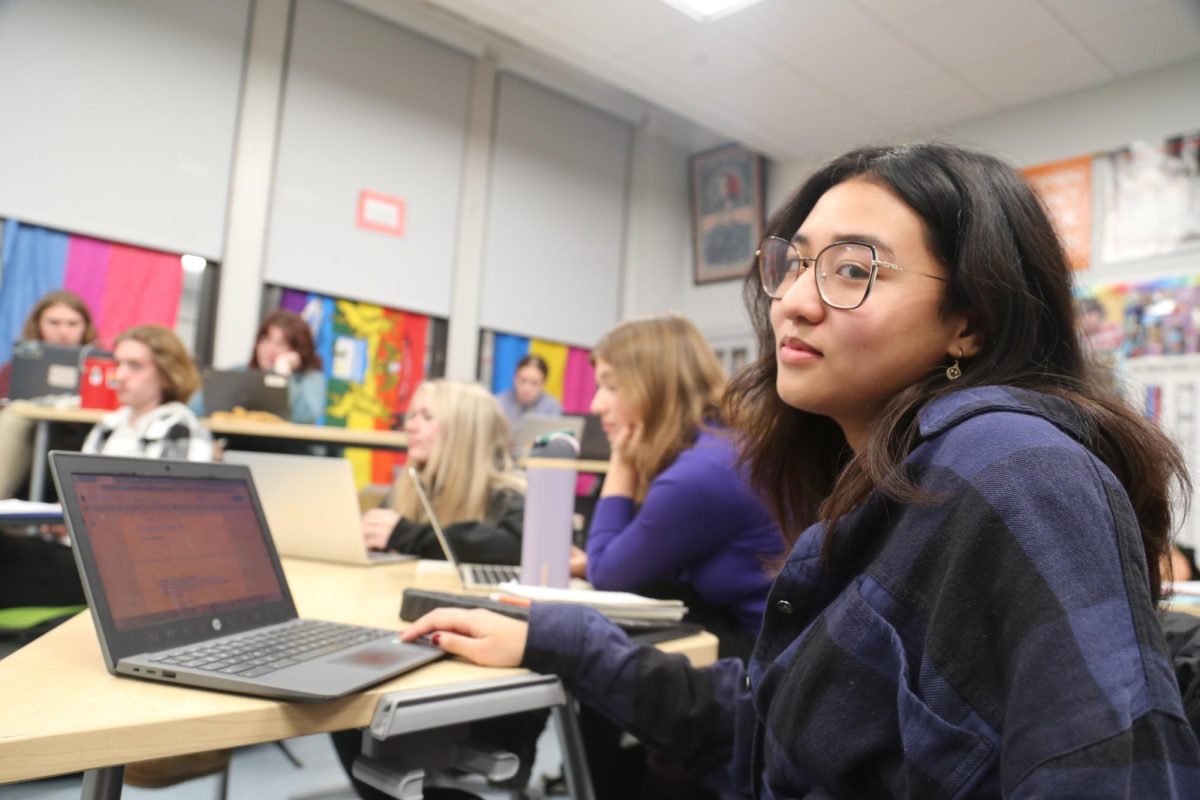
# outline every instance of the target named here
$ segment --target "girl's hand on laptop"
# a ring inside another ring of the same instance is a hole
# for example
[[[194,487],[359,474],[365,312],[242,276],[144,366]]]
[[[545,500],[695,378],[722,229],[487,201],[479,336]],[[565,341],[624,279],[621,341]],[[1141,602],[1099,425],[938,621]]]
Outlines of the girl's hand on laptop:
[[[374,508],[364,513],[362,521],[364,541],[367,547],[372,550],[385,550],[392,533],[401,516],[397,511],[387,508]]]
[[[402,641],[411,642],[427,634],[432,644],[451,654],[460,656],[476,664],[499,667],[516,667],[522,660],[528,633],[528,623],[481,609],[459,609],[445,608],[432,611],[411,624],[401,635]]]

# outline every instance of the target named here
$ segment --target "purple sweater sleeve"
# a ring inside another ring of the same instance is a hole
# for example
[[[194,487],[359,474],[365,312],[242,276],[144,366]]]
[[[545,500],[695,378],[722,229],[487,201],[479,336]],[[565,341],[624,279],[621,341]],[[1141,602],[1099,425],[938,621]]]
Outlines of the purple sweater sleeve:
[[[588,579],[597,589],[633,591],[658,581],[673,579],[679,571],[728,546],[739,530],[748,526],[737,476],[731,465],[712,457],[712,447],[703,457],[695,448],[685,452],[650,484],[648,494],[639,510],[630,497],[603,497],[597,505],[588,538]]]

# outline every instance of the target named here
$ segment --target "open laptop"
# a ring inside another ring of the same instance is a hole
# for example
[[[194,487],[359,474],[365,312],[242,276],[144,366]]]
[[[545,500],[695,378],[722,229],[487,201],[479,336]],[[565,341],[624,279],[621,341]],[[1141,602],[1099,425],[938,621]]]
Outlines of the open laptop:
[[[15,343],[13,351],[9,398],[14,400],[35,398],[58,395],[71,395],[79,392],[80,368],[85,349],[77,346],[56,345],[37,340],[26,340]]]
[[[516,440],[515,454],[524,457],[539,440],[557,433],[568,433],[578,442],[584,430],[584,418],[579,416],[569,416],[547,415],[530,413],[522,417],[515,432]]]
[[[352,465],[344,458],[278,454],[230,450],[224,453],[224,462],[249,466],[277,551],[284,556],[359,565],[383,564],[417,559],[412,555],[367,550],[363,539],[361,517]]]
[[[203,376],[203,390],[204,412],[206,416],[219,411],[230,411],[237,407],[255,411],[268,412],[285,419],[290,417],[287,377],[258,370],[206,370]]]
[[[435,660],[441,655],[436,647],[400,642],[395,631],[299,619],[248,468],[240,465],[109,457],[52,451],[49,458],[73,544],[73,550],[107,668],[112,674],[281,699],[315,701],[343,696]]]
[[[409,465],[407,472],[414,485],[415,490],[446,559],[455,568],[464,589],[497,589],[502,582],[519,580],[520,568],[512,565],[471,564],[461,562],[456,556],[433,509],[432,504],[414,468]]]
[[[584,417],[584,423],[582,435],[580,441],[579,460],[591,460],[608,461],[611,454],[611,446],[607,435],[604,431],[599,416],[590,414]]]

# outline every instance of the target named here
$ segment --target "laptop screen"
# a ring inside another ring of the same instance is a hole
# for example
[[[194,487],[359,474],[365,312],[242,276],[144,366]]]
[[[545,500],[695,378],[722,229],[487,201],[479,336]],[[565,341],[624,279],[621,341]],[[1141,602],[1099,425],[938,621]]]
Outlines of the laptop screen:
[[[80,516],[90,542],[95,568],[99,571],[115,629],[119,630],[229,612],[286,598],[251,498],[251,489],[246,480],[158,475],[124,475],[75,473],[73,481]]]

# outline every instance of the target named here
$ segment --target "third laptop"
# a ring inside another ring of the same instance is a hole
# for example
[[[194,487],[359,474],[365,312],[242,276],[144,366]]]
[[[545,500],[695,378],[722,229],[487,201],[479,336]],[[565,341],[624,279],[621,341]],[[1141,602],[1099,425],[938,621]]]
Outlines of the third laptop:
[[[416,556],[368,550],[363,539],[360,511],[352,464],[343,458],[265,453],[229,450],[224,455],[225,462],[245,465],[250,468],[276,547],[283,556],[361,565],[372,565],[414,560]]]
[[[463,563],[457,559],[446,535],[435,514],[430,500],[414,468],[410,466],[406,469],[414,485],[415,490],[446,559],[458,572],[463,587],[469,589],[489,589],[498,588],[502,582],[519,581],[520,568],[512,565],[475,564]]]

